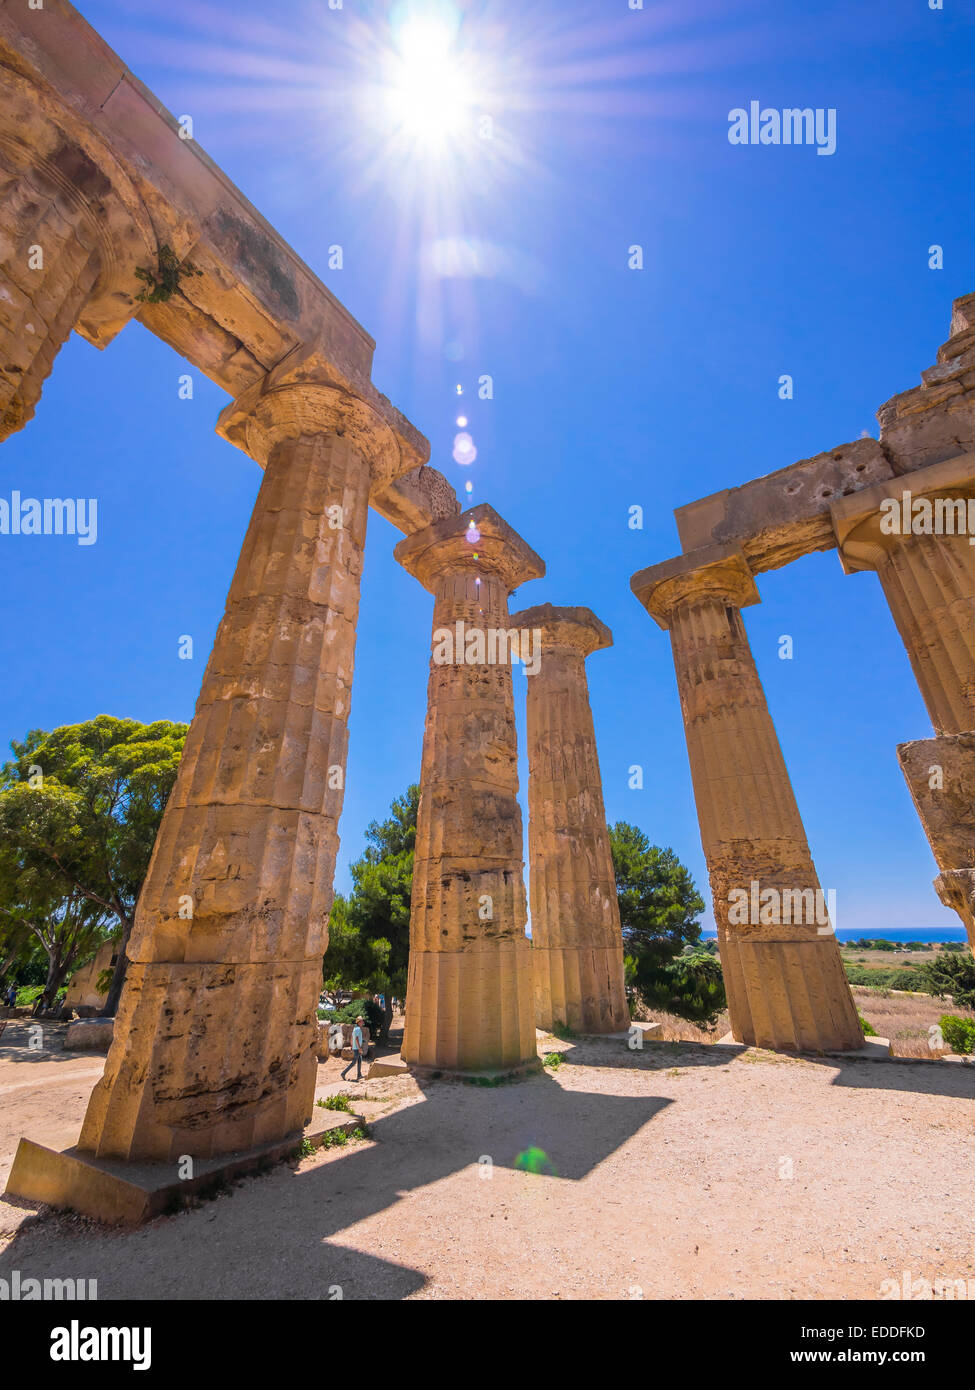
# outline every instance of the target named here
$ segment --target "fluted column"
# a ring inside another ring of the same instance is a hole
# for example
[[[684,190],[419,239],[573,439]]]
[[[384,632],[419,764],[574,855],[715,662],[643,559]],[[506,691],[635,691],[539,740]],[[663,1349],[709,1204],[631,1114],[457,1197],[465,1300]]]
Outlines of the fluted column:
[[[102,347],[136,311],[140,284],[134,270],[156,268],[156,243],[149,218],[130,182],[111,155],[92,137],[85,148],[65,134],[37,91],[20,74],[0,65],[0,282],[0,441],[30,421],[58,351],[76,326],[82,328],[89,340]]]
[[[786,1050],[831,1050],[861,1047],[863,1037],[786,768],[741,617],[740,608],[760,600],[743,554],[732,546],[712,546],[635,574],[630,586],[659,625],[670,630],[703,847],[707,861],[733,1034],[739,1042]]]
[[[942,903],[958,912],[975,949],[975,766],[971,752],[975,734],[975,544],[975,455],[967,454],[919,469],[838,502],[831,510],[844,571],[875,570],[909,657],[937,737],[899,745],[900,763],[941,873],[934,884]]]
[[[510,659],[508,595],[518,583],[544,574],[544,563],[491,508],[483,505],[432,525],[396,545],[396,559],[434,595],[433,638],[421,772],[412,900],[404,1059],[412,1064],[463,1071],[510,1069],[532,1062],[537,1056],[533,1016],[531,947],[527,938],[521,813],[518,801],[517,752]]]
[[[128,954],[131,961],[105,1072],[90,1102],[79,1145],[104,1156],[171,1158],[184,1153],[205,1157],[279,1138],[300,1129],[311,1116],[316,1073],[316,1019],[343,796],[356,623],[372,459],[397,447],[383,425],[365,433],[356,402],[329,388],[300,384],[250,392],[221,416],[221,431],[265,462],[265,472],[139,903]]]
[[[526,662],[530,894],[536,1027],[550,1029],[559,1021],[582,1033],[619,1032],[630,1025],[624,982],[621,925],[585,666],[586,656],[613,643],[611,631],[587,608],[556,608],[547,603],[512,615],[509,623],[518,630],[522,659]]]

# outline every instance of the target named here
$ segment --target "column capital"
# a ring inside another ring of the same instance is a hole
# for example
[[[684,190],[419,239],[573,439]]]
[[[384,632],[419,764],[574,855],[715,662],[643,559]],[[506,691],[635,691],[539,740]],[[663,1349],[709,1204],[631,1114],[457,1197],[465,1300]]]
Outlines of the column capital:
[[[967,453],[876,484],[853,495],[839,499],[829,508],[844,574],[877,569],[887,555],[908,536],[935,535],[949,540],[959,536],[966,545],[971,534],[967,526],[967,507],[964,526],[957,528],[954,502],[968,499],[975,490],[975,453]],[[939,513],[935,504],[927,525],[914,516],[913,503],[921,499],[943,503]]]
[[[397,561],[430,592],[435,592],[438,581],[446,574],[453,572],[476,571],[495,575],[504,582],[508,592],[527,580],[545,576],[545,563],[491,506],[479,504],[455,516],[444,518],[398,543],[393,552]]]
[[[556,607],[548,603],[529,608],[511,615],[510,623],[513,628],[540,631],[543,651],[562,651],[587,656],[593,652],[613,645],[612,631],[597,618],[590,609],[582,607]]]
[[[383,489],[397,478],[428,461],[430,443],[377,391],[354,392],[335,380],[323,346],[312,342],[296,349],[220,412],[216,432],[264,466],[276,444],[308,434],[346,435],[369,464],[372,489]]]
[[[719,544],[700,548],[638,572],[631,577],[631,590],[662,629],[669,630],[675,611],[684,604],[711,598],[718,599],[738,609],[761,601],[753,575],[741,548],[735,545]]]

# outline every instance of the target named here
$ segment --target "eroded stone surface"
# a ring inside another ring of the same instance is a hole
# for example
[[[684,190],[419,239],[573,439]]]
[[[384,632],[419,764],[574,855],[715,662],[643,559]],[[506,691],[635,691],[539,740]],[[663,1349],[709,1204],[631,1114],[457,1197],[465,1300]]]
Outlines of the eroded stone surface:
[[[612,644],[612,633],[586,608],[556,608],[547,603],[511,615],[510,626],[530,635],[523,660],[532,656],[539,662],[536,672],[527,676],[527,721],[530,891],[536,1026],[549,1030],[559,1021],[579,1032],[618,1033],[630,1023],[624,984],[621,927],[585,667],[588,654]]]
[[[740,1041],[772,1048],[802,1050],[851,1049],[862,1045],[863,1037],[781,751],[741,618],[740,606],[759,601],[753,578],[740,550],[715,547],[682,558],[634,575],[632,586],[653,617],[670,632],[704,852],[707,861],[733,1034]]]
[[[958,913],[965,927],[970,944],[975,951],[975,761],[975,731],[904,743],[898,747],[899,761],[941,874],[934,884],[941,901]]]
[[[262,426],[269,443],[266,470],[139,903],[128,953],[132,963],[104,1076],[92,1096],[80,1144],[102,1156],[170,1158],[185,1153],[207,1156],[269,1140],[301,1128],[311,1114],[315,1077],[318,999],[343,795],[356,620],[370,478],[369,464],[349,438],[328,432],[332,416],[311,417],[322,398],[306,387],[292,387],[306,399],[295,403],[281,390],[262,406]]]
[[[726,489],[679,508],[674,513],[683,550],[687,552],[715,544],[735,544],[741,547],[752,573],[779,568],[808,553],[832,548],[836,543],[830,517],[830,506],[838,497],[850,495],[892,476],[891,466],[877,440],[863,439],[841,446],[733,488]]]
[[[525,933],[527,914],[523,872],[522,821],[517,796],[517,752],[510,663],[456,659],[440,663],[435,659],[443,632],[505,632],[509,629],[508,594],[517,584],[545,573],[542,561],[490,507],[482,505],[437,523],[396,546],[398,561],[434,595],[433,642],[422,758],[412,899],[410,957],[403,1059],[414,1065],[472,1071],[515,1068],[535,1058],[531,948]]]

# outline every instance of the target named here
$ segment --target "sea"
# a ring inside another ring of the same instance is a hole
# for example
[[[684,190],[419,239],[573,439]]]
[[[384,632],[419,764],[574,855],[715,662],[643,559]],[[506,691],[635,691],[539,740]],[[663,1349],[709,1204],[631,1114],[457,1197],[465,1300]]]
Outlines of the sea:
[[[836,937],[841,943],[862,939],[885,940],[895,944],[910,942],[937,943],[948,942],[966,944],[966,935],[961,925],[956,929],[949,927],[934,928],[894,929],[845,928],[837,930]],[[712,928],[706,928],[701,932],[704,938],[716,939],[716,931]]]

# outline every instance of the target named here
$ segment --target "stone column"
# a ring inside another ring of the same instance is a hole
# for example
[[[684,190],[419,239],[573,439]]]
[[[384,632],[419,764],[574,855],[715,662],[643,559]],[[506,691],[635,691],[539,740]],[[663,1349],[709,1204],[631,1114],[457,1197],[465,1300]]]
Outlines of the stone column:
[[[158,836],[128,949],[130,964],[105,1073],[90,1101],[79,1146],[100,1156],[171,1159],[183,1154],[204,1158],[280,1138],[301,1129],[311,1116],[316,1075],[317,1001],[319,997],[343,793],[357,612],[370,483],[370,455],[398,450],[392,433],[377,422],[370,436],[358,415],[361,405],[334,389],[303,383],[250,392],[221,416],[221,431],[265,462],[265,473],[210,659],[175,785]]]
[[[481,505],[428,527],[399,543],[393,551],[398,561],[434,595],[433,640],[422,760],[412,900],[410,955],[403,1059],[414,1065],[459,1071],[497,1071],[534,1063],[537,1055],[533,1015],[531,946],[525,934],[527,912],[523,874],[522,818],[518,800],[517,753],[510,660],[508,594],[521,582],[544,574],[544,563],[489,506]]]
[[[740,608],[760,601],[754,581],[741,550],[716,544],[635,574],[630,586],[660,626],[670,630],[703,846],[708,866],[733,1035],[740,1042],[781,1050],[846,1050],[862,1046],[863,1036],[776,733],[742,622]]]
[[[831,510],[844,572],[876,571],[936,732],[936,738],[899,745],[899,759],[941,873],[934,883],[942,902],[957,911],[975,948],[975,765],[972,754],[975,737],[975,543],[975,453],[938,462],[839,501]]]
[[[584,1033],[614,1033],[628,1028],[630,1020],[624,985],[622,939],[615,880],[584,661],[591,652],[613,645],[611,631],[587,608],[556,608],[548,603],[513,614],[509,623],[520,632],[520,652],[527,669],[527,716],[530,894],[536,1027],[551,1029],[558,1021]]]
[[[156,239],[142,202],[112,156],[91,138],[86,149],[65,135],[29,82],[0,65],[3,101],[0,117],[0,441],[30,421],[58,351],[76,326],[97,346],[104,346],[135,313],[140,285],[135,269],[156,267]]]

